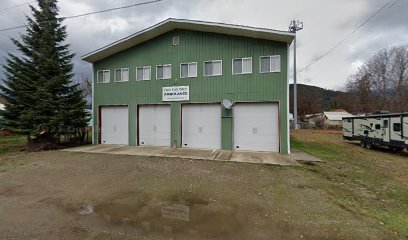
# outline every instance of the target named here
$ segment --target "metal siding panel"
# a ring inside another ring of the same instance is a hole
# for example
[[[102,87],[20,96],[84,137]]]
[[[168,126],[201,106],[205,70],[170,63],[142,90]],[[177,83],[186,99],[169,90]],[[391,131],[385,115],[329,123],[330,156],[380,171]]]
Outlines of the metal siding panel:
[[[228,110],[224,108],[222,108],[222,140],[221,138],[222,149],[229,150],[233,150],[233,127],[232,114],[232,110]]]
[[[171,103],[171,146],[174,147],[181,147],[181,104],[179,103]]]
[[[138,145],[137,144],[137,114],[136,110],[137,106],[133,101],[130,101],[129,104],[129,145],[134,146]]]

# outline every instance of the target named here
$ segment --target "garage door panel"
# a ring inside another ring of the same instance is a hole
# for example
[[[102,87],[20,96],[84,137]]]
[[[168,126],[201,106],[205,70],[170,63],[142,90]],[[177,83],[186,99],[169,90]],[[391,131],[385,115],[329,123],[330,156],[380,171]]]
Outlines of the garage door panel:
[[[155,143],[155,139],[154,130],[155,126],[154,125],[154,121],[150,120],[155,118],[155,111],[154,107],[150,106],[141,106],[139,109],[139,134],[140,140],[139,138],[140,145],[154,145]]]
[[[101,107],[101,144],[128,144],[129,139],[128,110],[128,106],[114,106],[110,107]]]
[[[221,108],[219,104],[190,104],[186,105],[183,105],[182,111],[182,135],[183,147],[202,148],[217,149],[221,149]]]
[[[170,146],[170,139],[171,135],[170,131],[171,127],[171,117],[170,113],[171,109],[169,105],[162,106],[158,105],[149,105],[145,106],[139,106],[139,145],[160,146]]]
[[[244,103],[240,104],[236,104],[233,109],[234,125],[234,143],[235,149],[240,150],[267,151],[279,152],[279,111],[278,104],[274,103]]]
[[[171,144],[171,107],[169,106],[156,106],[156,145],[159,146],[170,146]]]

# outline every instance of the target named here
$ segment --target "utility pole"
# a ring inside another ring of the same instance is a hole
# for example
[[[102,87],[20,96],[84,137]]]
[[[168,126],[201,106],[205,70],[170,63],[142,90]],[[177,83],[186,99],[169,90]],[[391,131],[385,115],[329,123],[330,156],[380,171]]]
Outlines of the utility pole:
[[[289,31],[295,33],[294,44],[294,75],[293,73],[294,79],[294,89],[293,87],[294,103],[293,113],[294,117],[294,125],[295,129],[298,129],[298,125],[297,122],[298,116],[297,111],[298,113],[297,104],[297,78],[296,59],[296,32],[302,30],[303,28],[303,22],[302,22],[298,20],[292,20],[289,27]]]

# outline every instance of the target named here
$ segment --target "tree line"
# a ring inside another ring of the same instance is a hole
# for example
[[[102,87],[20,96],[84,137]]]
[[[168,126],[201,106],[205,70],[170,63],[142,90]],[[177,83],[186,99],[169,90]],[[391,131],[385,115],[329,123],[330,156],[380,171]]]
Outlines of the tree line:
[[[67,139],[81,139],[84,135],[84,128],[87,124],[87,114],[85,109],[86,103],[83,92],[78,85],[72,81],[73,75],[73,65],[72,60],[74,56],[70,51],[70,45],[65,42],[67,35],[66,26],[62,25],[63,19],[58,17],[57,0],[37,0],[38,8],[31,6],[32,17],[26,16],[27,26],[25,34],[21,34],[21,39],[11,39],[20,54],[8,54],[4,68],[5,78],[0,86],[0,94],[6,101],[5,110],[1,112],[2,121],[1,126],[11,132],[27,135],[29,143],[32,140],[40,142],[59,143],[62,135]]]
[[[382,110],[393,112],[408,112],[408,45],[402,45],[380,50],[371,57],[363,64],[348,78],[344,92],[323,89],[317,87],[299,84],[298,87],[298,114],[301,120],[304,120],[305,115],[319,113],[336,109],[343,109],[354,114],[360,114],[371,113]],[[290,111],[293,112],[293,89],[291,85]]]
[[[354,74],[349,77],[347,84],[347,91],[341,100],[343,105],[351,112],[356,113],[368,113],[380,110],[384,110],[392,112],[404,112],[408,111],[408,45],[402,45],[380,50],[361,66],[358,69]]]

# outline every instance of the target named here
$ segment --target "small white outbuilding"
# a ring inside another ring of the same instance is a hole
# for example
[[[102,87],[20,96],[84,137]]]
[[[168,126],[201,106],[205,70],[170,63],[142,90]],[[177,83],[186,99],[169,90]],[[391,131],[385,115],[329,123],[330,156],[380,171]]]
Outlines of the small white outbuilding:
[[[326,111],[328,112],[323,112],[324,126],[329,127],[341,127],[342,125],[342,121],[343,117],[352,117],[353,115],[345,111]]]
[[[353,115],[342,109],[337,109],[339,110],[325,111],[322,113],[313,114],[307,115],[305,116],[305,120],[311,128],[312,127],[335,128],[341,128],[342,126],[342,118],[345,117],[352,117]]]

